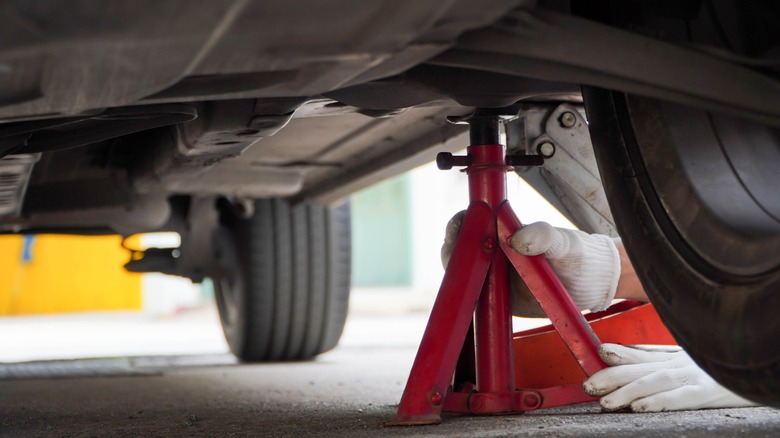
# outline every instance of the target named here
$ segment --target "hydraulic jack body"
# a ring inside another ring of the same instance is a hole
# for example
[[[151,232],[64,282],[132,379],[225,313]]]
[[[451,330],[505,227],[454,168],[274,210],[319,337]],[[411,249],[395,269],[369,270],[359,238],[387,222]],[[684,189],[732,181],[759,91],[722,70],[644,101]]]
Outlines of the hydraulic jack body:
[[[582,391],[581,383],[542,388],[520,389],[516,388],[510,293],[510,269],[516,270],[534,296],[587,377],[606,367],[597,354],[599,340],[543,256],[527,257],[512,250],[508,242],[521,225],[506,198],[506,173],[516,166],[541,164],[543,157],[533,155],[505,156],[505,147],[499,143],[499,119],[496,115],[469,118],[471,141],[467,156],[457,157],[441,153],[437,160],[441,169],[465,165],[469,183],[470,201],[395,418],[385,425],[439,424],[442,411],[478,414],[508,414],[595,400]]]

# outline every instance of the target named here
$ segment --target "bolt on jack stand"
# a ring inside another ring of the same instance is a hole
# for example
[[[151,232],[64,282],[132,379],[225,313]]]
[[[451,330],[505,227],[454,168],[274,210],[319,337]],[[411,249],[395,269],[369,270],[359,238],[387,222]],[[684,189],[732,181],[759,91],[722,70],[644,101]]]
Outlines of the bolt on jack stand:
[[[385,426],[440,424],[442,411],[476,414],[513,414],[543,408],[592,401],[579,384],[529,389],[517,389],[515,384],[510,287],[510,269],[515,269],[532,293],[584,373],[589,376],[606,367],[597,354],[599,340],[543,256],[526,257],[512,250],[508,241],[521,225],[506,198],[506,173],[516,166],[541,165],[544,158],[535,155],[505,156],[504,146],[499,143],[499,117],[478,114],[469,119],[471,145],[466,156],[438,155],[437,162],[441,170],[465,165],[469,181],[470,203],[464,218],[395,418],[386,422]],[[466,337],[473,332],[473,340]]]

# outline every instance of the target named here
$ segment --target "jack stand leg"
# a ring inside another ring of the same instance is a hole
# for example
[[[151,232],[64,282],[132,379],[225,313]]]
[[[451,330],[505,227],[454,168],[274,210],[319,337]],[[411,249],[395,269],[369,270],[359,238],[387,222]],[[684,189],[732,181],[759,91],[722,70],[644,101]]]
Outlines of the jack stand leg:
[[[512,169],[507,163],[514,165],[540,164],[538,156],[522,157],[504,157],[504,145],[498,144],[499,120],[497,116],[476,116],[469,120],[472,145],[464,158],[446,154],[436,158],[441,169],[465,165],[469,181],[470,202],[398,409],[395,419],[385,422],[386,426],[440,424],[442,410],[480,414],[517,413],[544,407],[592,400],[579,388],[566,387],[525,390],[515,388],[509,279],[510,270],[516,268],[588,376],[605,367],[597,355],[598,340],[543,256],[525,257],[513,251],[508,245],[509,239],[521,226],[506,200],[506,172]],[[466,385],[458,392],[452,391],[451,385],[458,361],[467,366],[469,355],[475,357],[475,385]],[[473,314],[474,352],[462,350]]]
[[[584,317],[573,302],[549,264],[542,256],[528,257],[523,256],[513,250],[509,245],[509,240],[522,226],[507,202],[498,215],[499,240],[503,251],[526,284],[577,361],[585,373],[590,376],[606,367],[598,354],[598,346],[600,342]]]
[[[440,415],[478,298],[497,247],[495,243],[495,224],[492,213],[485,204],[476,203],[469,206],[449,263],[450,268],[446,271],[425,331],[395,420],[387,421],[385,425],[404,425],[437,424],[441,422]]]

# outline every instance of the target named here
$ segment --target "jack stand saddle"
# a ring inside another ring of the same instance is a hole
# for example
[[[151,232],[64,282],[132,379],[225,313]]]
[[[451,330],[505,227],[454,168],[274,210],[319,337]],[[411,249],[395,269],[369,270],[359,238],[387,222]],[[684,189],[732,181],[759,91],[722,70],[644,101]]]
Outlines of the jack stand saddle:
[[[583,377],[576,381],[547,387],[517,388],[515,355],[520,339],[513,340],[509,281],[511,268],[516,270],[551,321],[555,331],[573,357],[586,377],[606,367],[597,352],[600,341],[543,256],[526,257],[512,250],[508,240],[522,227],[506,198],[506,173],[516,166],[542,165],[543,157],[536,155],[505,156],[504,146],[499,143],[499,116],[478,114],[469,118],[471,143],[466,156],[453,156],[447,153],[438,154],[437,163],[442,170],[465,165],[469,183],[470,201],[395,418],[386,422],[385,426],[440,424],[442,411],[476,414],[513,414],[542,408],[594,401],[582,388]]]

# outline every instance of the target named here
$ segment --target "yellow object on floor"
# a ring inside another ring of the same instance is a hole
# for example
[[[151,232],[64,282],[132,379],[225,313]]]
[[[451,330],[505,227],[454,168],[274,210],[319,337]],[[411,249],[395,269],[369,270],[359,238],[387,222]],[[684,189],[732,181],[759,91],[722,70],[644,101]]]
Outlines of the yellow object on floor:
[[[0,237],[0,315],[13,315],[108,310],[140,310],[142,306],[141,274],[127,273],[122,266],[128,261],[128,252],[121,247],[121,238],[117,236],[83,236],[49,235],[25,236],[7,235]]]

